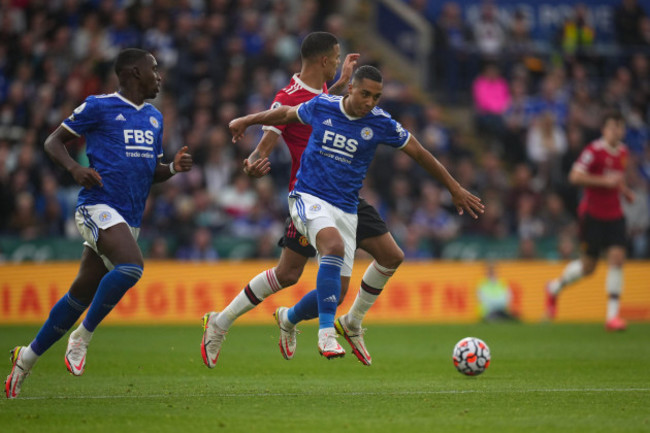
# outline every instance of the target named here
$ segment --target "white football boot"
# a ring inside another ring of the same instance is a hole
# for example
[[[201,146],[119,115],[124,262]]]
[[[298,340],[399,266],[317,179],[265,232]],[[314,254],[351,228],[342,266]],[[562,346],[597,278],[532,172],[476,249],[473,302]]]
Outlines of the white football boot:
[[[220,352],[221,347],[226,335],[227,331],[223,330],[216,325],[213,320],[220,314],[216,312],[208,312],[203,317],[203,328],[204,330],[201,345],[201,352],[204,363],[208,368],[215,368]]]
[[[12,363],[12,369],[5,382],[5,386],[6,398],[11,399],[16,398],[20,394],[22,385],[24,381],[30,373],[31,369],[25,366],[22,361],[22,351],[27,348],[23,346],[17,346],[9,352],[11,353],[10,359]]]
[[[324,328],[319,330],[318,335],[318,348],[321,355],[328,359],[342,357],[345,355],[345,351],[339,343],[338,344],[337,337],[338,337],[334,328]]]
[[[89,341],[86,341],[82,338],[75,338],[75,332],[72,332],[70,335],[65,356],[65,363],[68,370],[73,376],[80,376],[84,373],[86,362],[86,358]]]
[[[273,315],[280,330],[279,347],[282,355],[286,360],[290,360],[294,357],[297,345],[296,334],[297,336],[297,330],[295,326],[287,325],[288,321],[286,318],[288,307],[278,307]]]
[[[349,326],[347,319],[347,315],[343,315],[335,321],[335,328],[338,334],[344,337],[351,346],[354,354],[362,364],[370,366],[372,361],[371,357],[365,346],[364,337],[365,329],[360,328],[356,329]]]

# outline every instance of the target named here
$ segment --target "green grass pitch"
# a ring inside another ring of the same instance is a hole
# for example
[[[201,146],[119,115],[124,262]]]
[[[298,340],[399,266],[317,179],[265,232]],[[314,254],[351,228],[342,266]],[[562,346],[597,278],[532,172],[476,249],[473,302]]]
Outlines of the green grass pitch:
[[[650,432],[650,324],[631,324],[625,333],[606,333],[601,324],[499,324],[394,326],[370,324],[366,339],[374,364],[365,368],[349,351],[345,358],[328,361],[317,354],[315,326],[303,326],[295,359],[286,362],[278,351],[276,326],[234,325],[227,337],[217,367],[211,371],[202,364],[200,352],[201,327],[197,319],[197,326],[135,327],[105,326],[98,329],[90,346],[86,371],[82,377],[73,377],[66,371],[63,359],[66,336],[44,355],[24,384],[21,398],[0,402],[0,425],[5,432],[266,432],[444,432],[459,431],[492,432]],[[450,356],[455,343],[466,335],[485,339],[492,351],[492,364],[484,374],[475,378],[462,376],[454,368]],[[3,376],[9,372],[8,350],[15,345],[30,342],[38,327],[0,327]]]

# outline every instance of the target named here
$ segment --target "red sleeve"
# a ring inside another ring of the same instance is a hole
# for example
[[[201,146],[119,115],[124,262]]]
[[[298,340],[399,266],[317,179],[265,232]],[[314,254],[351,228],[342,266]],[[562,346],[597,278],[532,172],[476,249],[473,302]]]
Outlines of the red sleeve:
[[[573,165],[573,169],[574,168],[581,172],[589,173],[589,170],[595,159],[595,155],[591,145],[589,145],[583,150],[578,158]]]

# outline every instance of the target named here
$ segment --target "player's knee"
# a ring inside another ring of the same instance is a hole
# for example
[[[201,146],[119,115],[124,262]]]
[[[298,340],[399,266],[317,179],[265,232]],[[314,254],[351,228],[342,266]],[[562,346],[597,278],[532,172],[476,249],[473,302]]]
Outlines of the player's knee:
[[[297,283],[302,275],[303,269],[302,267],[278,267],[275,272],[277,280],[282,287],[283,288],[291,286]]]
[[[593,274],[596,268],[596,262],[591,260],[587,261],[583,261],[583,275],[586,276]]]
[[[401,248],[398,247],[392,250],[391,250],[390,254],[386,256],[376,260],[378,264],[385,268],[392,269],[397,269],[401,264],[404,260],[405,256]]]
[[[331,255],[340,257],[344,257],[345,253],[345,251],[343,243],[341,242],[340,244],[334,243],[322,248],[322,256],[326,256]]]

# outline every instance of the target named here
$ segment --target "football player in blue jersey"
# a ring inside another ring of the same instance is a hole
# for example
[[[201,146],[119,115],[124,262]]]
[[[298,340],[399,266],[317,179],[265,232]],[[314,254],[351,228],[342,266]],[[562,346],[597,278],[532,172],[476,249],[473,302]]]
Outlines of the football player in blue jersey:
[[[161,79],[154,56],[145,50],[127,49],[117,55],[115,70],[119,83],[119,90],[113,94],[90,96],[45,140],[45,150],[54,161],[68,171],[83,188],[79,193],[75,217],[80,232],[85,241],[79,271],[69,290],[53,307],[48,318],[30,345],[15,347],[12,351],[12,369],[5,383],[6,396],[13,399],[19,395],[23,382],[40,356],[68,331],[87,308],[88,313],[79,327],[70,334],[64,362],[71,375],[79,376],[84,372],[87,348],[95,329],[129,289],[140,279],[143,271],[143,258],[137,240],[145,203],[152,183],[165,181],[176,173],[191,170],[192,158],[185,147],[179,150],[169,165],[162,163],[163,118],[160,112],[145,100],[155,98],[160,90]],[[81,136],[85,136],[89,167],[80,166],[67,152],[65,144]]]
[[[315,245],[319,255],[319,267],[316,286],[319,322],[318,351],[327,359],[344,356],[345,351],[336,340],[337,332],[347,337],[339,319],[335,322],[335,315],[341,288],[341,275],[350,275],[354,257],[358,194],[378,145],[385,144],[405,152],[448,189],[460,216],[466,211],[475,218],[485,210],[481,200],[462,187],[433,155],[421,146],[418,140],[389,115],[377,106],[383,88],[381,72],[372,66],[362,66],[356,70],[345,97],[322,94],[295,107],[283,106],[235,119],[229,124],[234,142],[242,137],[247,127],[254,124],[273,125],[299,122],[312,125],[312,133],[303,155],[295,186],[289,195],[290,214],[296,228],[308,238],[310,244]],[[283,326],[296,326],[288,313]],[[364,308],[370,308],[373,302],[366,302]]]

